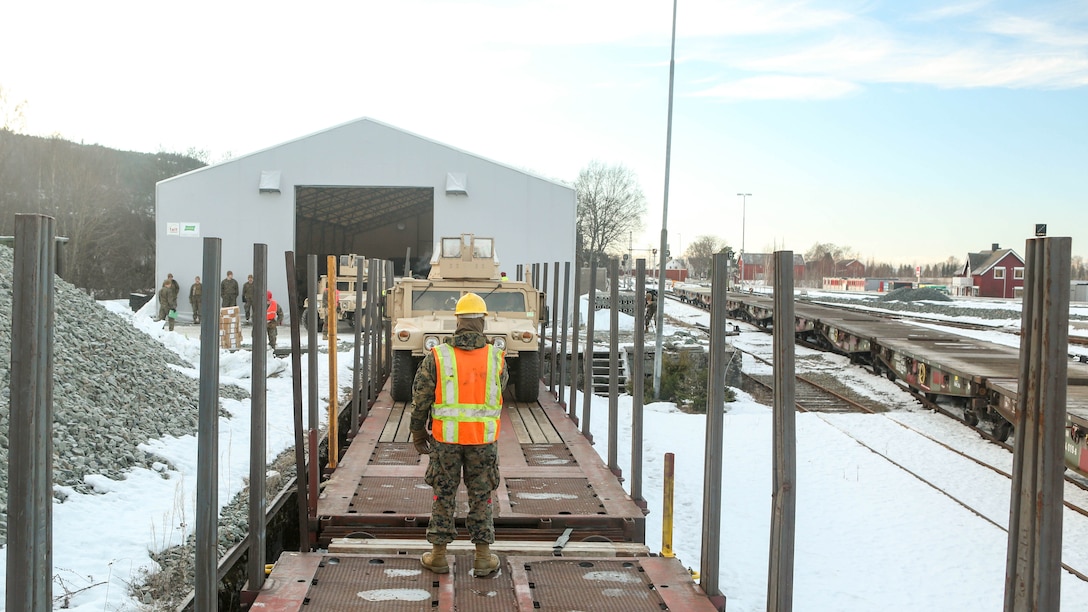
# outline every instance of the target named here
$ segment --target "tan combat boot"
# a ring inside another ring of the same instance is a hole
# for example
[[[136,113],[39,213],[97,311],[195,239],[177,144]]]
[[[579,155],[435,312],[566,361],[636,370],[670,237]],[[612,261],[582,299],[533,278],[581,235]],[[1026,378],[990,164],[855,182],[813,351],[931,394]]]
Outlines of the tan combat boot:
[[[498,556],[490,552],[490,545],[487,543],[476,543],[476,548],[474,561],[473,574],[476,577],[481,577],[489,575],[497,570],[499,566],[499,561]]]
[[[435,573],[442,574],[449,573],[449,567],[447,559],[447,544],[433,544],[431,552],[422,554],[421,561],[423,566]]]

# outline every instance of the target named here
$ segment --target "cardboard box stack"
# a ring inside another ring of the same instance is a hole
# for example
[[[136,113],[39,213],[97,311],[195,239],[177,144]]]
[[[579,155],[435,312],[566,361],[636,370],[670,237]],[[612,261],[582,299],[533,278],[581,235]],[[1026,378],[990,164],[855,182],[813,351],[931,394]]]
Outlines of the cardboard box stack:
[[[235,306],[233,307],[221,308],[220,321],[220,336],[221,348],[225,349],[234,350],[240,349],[242,344],[242,338],[239,307]]]

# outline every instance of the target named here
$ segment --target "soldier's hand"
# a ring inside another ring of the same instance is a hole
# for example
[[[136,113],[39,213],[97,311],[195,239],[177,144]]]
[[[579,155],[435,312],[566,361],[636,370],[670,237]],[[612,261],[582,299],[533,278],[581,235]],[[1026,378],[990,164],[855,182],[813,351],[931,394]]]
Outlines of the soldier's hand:
[[[416,451],[420,454],[430,454],[431,450],[431,442],[433,439],[430,433],[424,430],[411,430],[412,442]]]

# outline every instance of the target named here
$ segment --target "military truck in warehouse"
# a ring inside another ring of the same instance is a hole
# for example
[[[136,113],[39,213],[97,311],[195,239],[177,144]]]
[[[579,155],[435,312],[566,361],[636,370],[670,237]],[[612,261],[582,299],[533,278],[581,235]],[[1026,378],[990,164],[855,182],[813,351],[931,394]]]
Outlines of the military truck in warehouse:
[[[455,330],[455,304],[465,293],[474,292],[484,299],[487,309],[484,330],[489,342],[506,351],[506,362],[517,401],[535,401],[538,395],[540,378],[539,325],[546,320],[546,296],[528,283],[502,280],[493,239],[464,234],[460,237],[440,238],[430,261],[431,269],[426,279],[400,278],[386,297],[385,313],[392,325],[392,396],[395,401],[410,401],[415,372],[427,351],[452,336]]]
[[[339,255],[337,274],[335,281],[336,295],[335,319],[339,321],[343,320],[354,326],[354,315],[356,307],[356,289],[357,271],[356,262],[357,254]],[[317,310],[318,318],[318,331],[324,331],[328,314],[328,295],[326,287],[327,275],[320,275],[318,282],[318,289],[319,301]],[[363,258],[363,297],[362,308],[366,307],[367,260]],[[307,321],[311,307],[309,296],[304,300],[303,309],[303,321]]]

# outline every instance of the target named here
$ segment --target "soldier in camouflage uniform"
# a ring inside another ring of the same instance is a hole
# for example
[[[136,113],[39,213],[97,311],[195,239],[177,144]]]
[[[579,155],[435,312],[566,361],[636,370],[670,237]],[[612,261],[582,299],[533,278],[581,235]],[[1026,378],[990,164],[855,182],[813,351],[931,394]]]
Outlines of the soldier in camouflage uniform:
[[[171,285],[171,279],[165,280],[162,286],[158,293],[159,307],[159,320],[166,320],[169,331],[173,331],[176,319],[176,294]],[[175,316],[169,316],[172,311]]]
[[[194,324],[198,324],[200,321],[200,308],[202,293],[202,284],[198,275],[190,289],[189,296],[189,300],[193,313],[193,320]]]
[[[221,295],[222,307],[224,308],[237,306],[237,300],[239,293],[239,288],[237,280],[233,279],[233,271],[228,271],[226,278],[221,281]]]
[[[243,284],[242,293],[242,298],[244,307],[245,321],[249,323],[253,300],[253,294],[254,280],[253,275],[248,275],[247,281]]]
[[[426,355],[415,376],[413,387],[413,409],[410,429],[416,451],[431,455],[424,481],[435,489],[432,512],[427,531],[427,538],[433,548],[421,558],[423,566],[436,573],[449,573],[445,546],[456,538],[455,515],[456,495],[463,473],[469,499],[469,510],[466,521],[471,541],[476,545],[473,574],[478,577],[498,571],[499,558],[490,552],[490,545],[495,539],[491,494],[499,486],[498,449],[497,440],[503,389],[508,380],[503,351],[488,344],[483,332],[486,307],[478,295],[469,292],[457,304],[457,328],[447,344],[434,348]],[[473,404],[474,384],[478,390],[486,389],[486,400],[481,404]],[[439,439],[435,439],[426,429],[429,419]],[[443,387],[439,388],[439,371],[444,372],[442,380]],[[449,417],[453,412],[469,418]],[[459,374],[465,374],[465,380],[458,380]],[[466,365],[457,366],[461,359]]]

